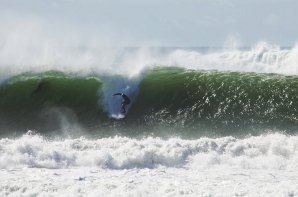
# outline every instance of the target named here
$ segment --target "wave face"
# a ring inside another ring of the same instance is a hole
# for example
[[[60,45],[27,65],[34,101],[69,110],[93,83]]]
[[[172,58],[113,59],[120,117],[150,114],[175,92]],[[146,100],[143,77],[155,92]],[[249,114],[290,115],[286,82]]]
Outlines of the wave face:
[[[94,123],[92,116],[96,117],[100,110],[97,104],[98,100],[98,96],[97,92],[101,86],[101,82],[93,77],[80,78],[76,77],[71,77],[59,72],[50,71],[48,72],[37,74],[27,73],[13,77],[6,81],[1,87],[0,93],[1,97],[1,110],[0,114],[2,131],[21,130],[21,129],[30,128],[41,130],[52,130],[58,127],[62,127],[66,122],[70,125],[77,122],[77,117],[79,117],[83,120]]]
[[[137,79],[127,78],[117,75],[87,76],[81,77],[74,74],[67,74],[55,71],[51,71],[40,73],[26,73],[12,77],[2,84],[0,91],[0,105],[1,109],[0,116],[2,134],[13,131],[23,131],[28,129],[46,132],[55,132],[67,131],[71,133],[82,129],[91,134],[107,135],[108,136],[117,134],[128,135],[144,134],[196,136],[207,135],[244,135],[272,130],[281,130],[291,133],[297,131],[298,113],[298,77],[272,74],[208,71],[192,70],[173,67],[157,67],[146,71]],[[127,116],[122,120],[113,119],[112,115],[119,112],[121,99],[113,97],[112,92],[123,91],[132,99],[132,103],[129,107]]]
[[[146,121],[155,126],[156,122],[164,124],[165,122],[170,125],[178,125],[187,128],[198,128],[205,127],[215,129],[217,128],[230,130],[234,128],[240,130],[246,126],[253,127],[264,126],[270,128],[278,127],[288,129],[296,129],[298,113],[297,109],[298,105],[296,86],[298,82],[296,76],[285,76],[269,74],[244,73],[232,72],[216,72],[194,71],[174,68],[172,69],[156,69],[149,72],[144,79],[141,84],[138,98],[131,111],[135,117],[145,117]]]

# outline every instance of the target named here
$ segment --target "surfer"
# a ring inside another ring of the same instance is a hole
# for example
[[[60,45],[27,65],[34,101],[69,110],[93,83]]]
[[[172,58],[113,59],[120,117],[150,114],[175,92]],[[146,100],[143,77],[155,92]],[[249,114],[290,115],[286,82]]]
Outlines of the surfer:
[[[123,100],[121,104],[123,114],[124,113],[126,113],[126,111],[125,107],[129,104],[130,104],[131,101],[128,96],[123,93],[117,93],[113,94],[113,96],[120,95],[118,96],[122,96]]]

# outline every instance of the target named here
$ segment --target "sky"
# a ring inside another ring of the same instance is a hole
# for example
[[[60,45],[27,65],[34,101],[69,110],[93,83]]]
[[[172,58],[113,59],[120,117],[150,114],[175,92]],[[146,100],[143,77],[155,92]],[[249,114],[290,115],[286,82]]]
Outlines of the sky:
[[[28,43],[35,45],[48,42],[70,46],[124,46],[128,47],[143,46],[186,47],[222,46],[228,43],[234,43],[241,46],[250,46],[260,42],[265,42],[282,46],[294,46],[298,40],[298,0],[292,0],[0,0],[0,44],[12,42],[23,43]]]

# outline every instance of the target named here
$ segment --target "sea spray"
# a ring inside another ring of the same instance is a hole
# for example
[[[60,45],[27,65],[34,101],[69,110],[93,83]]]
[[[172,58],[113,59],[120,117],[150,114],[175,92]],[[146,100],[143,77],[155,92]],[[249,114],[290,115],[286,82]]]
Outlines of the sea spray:
[[[243,48],[231,50],[223,48],[219,48],[215,49],[211,48],[152,48],[116,48],[68,47],[57,47],[51,46],[46,48],[46,50],[36,50],[32,51],[23,49],[23,54],[19,56],[14,55],[12,50],[6,51],[4,46],[0,51],[0,69],[1,73],[0,78],[1,80],[27,72],[35,72],[39,73],[51,70],[55,70],[67,73],[77,73],[78,75],[85,76],[94,74],[99,75],[105,74],[126,76],[130,77],[137,76],[145,70],[160,65],[166,67],[178,67],[199,70],[208,70],[231,71],[246,72],[271,73],[293,75],[297,74],[298,57],[297,53],[298,47],[288,48],[284,48],[263,42],[261,42],[250,48]]]

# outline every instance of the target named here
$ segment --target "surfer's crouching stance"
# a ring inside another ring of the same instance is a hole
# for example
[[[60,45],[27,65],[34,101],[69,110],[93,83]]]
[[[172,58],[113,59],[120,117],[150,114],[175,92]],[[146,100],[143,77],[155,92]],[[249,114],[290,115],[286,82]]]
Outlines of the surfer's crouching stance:
[[[125,107],[129,104],[130,104],[131,101],[128,96],[123,93],[116,93],[112,95],[114,96],[118,95],[122,96],[123,100],[121,104],[122,112],[122,113],[126,113],[126,111]]]

